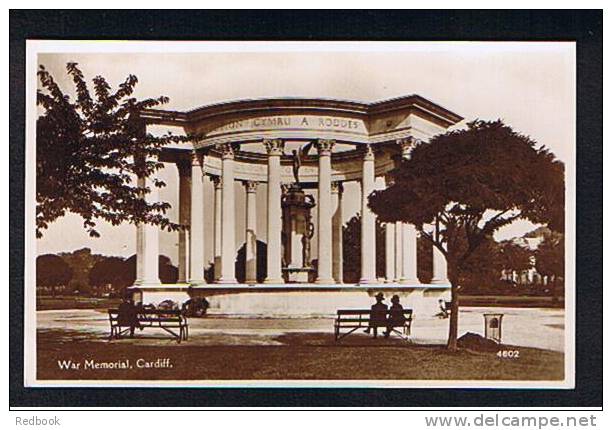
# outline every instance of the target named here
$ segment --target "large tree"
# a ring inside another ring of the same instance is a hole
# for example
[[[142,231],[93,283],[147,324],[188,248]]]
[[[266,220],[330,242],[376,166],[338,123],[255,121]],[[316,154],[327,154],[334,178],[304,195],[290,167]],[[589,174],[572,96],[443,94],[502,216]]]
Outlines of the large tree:
[[[89,273],[91,268],[104,257],[98,254],[93,254],[90,248],[85,247],[71,252],[63,252],[58,254],[71,268],[73,272],[72,278],[69,284],[69,290],[84,293],[90,292]]]
[[[151,175],[163,166],[158,158],[163,147],[172,142],[180,141],[186,138],[167,134],[157,137],[146,132],[145,122],[141,117],[141,111],[169,102],[167,97],[162,97],[139,100],[132,96],[138,79],[132,74],[113,92],[106,79],[101,76],[93,77],[93,96],[81,71],[75,63],[67,63],[66,70],[74,85],[75,98],[65,94],[42,64],[37,72],[40,83],[37,95],[37,103],[41,111],[37,121],[36,141],[37,175],[36,193],[37,201],[37,236],[41,236],[50,223],[69,212],[79,215],[83,220],[83,226],[92,237],[100,236],[95,226],[98,218],[117,226],[122,222],[155,224],[163,228],[174,229],[179,227],[164,216],[170,204],[164,202],[147,202],[145,196],[152,190],[134,179]],[[164,187],[163,181],[153,180],[153,187]]]
[[[55,297],[56,287],[66,287],[72,278],[73,274],[72,268],[59,256],[55,254],[45,254],[37,257],[36,264],[36,278],[37,286],[51,288],[52,294]]]
[[[532,139],[516,132],[499,120],[490,122],[478,120],[467,124],[467,128],[435,136],[428,142],[415,145],[410,158],[402,161],[392,173],[395,183],[385,190],[375,191],[369,198],[369,205],[382,221],[402,221],[414,224],[422,236],[430,241],[446,257],[451,287],[451,316],[449,324],[448,349],[457,350],[458,314],[458,287],[462,269],[474,252],[499,229],[521,218],[548,225],[551,229],[561,229],[563,225],[564,187],[564,167],[547,148],[537,146]],[[433,223],[433,231],[423,226]]]
[[[97,261],[89,271],[88,276],[89,285],[99,288],[110,284],[115,292],[118,292],[129,285],[131,274],[126,271],[125,261],[122,257],[112,256],[108,257],[104,256]]]

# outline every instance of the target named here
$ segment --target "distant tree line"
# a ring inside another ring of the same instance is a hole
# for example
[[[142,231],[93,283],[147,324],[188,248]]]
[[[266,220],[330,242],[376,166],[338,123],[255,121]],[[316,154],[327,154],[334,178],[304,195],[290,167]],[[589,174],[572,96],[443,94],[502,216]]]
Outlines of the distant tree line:
[[[462,294],[484,295],[514,294],[563,295],[564,254],[564,235],[542,227],[527,234],[519,240],[496,241],[489,236],[466,263],[459,280]],[[93,254],[89,248],[83,248],[70,253],[40,255],[37,259],[37,287],[45,294],[120,295],[125,288],[133,285],[136,278],[136,254],[127,258]],[[343,274],[345,283],[358,283],[361,271],[360,217],[358,213],[343,226]],[[420,237],[417,241],[418,277],[422,283],[429,283],[433,275],[432,259],[433,248],[430,241]],[[376,227],[377,253],[376,260],[376,273],[379,278],[385,278],[385,226],[377,220]],[[159,255],[159,275],[162,283],[177,283],[178,269],[166,255]],[[539,284],[513,281],[511,277],[502,274],[522,273],[534,269],[542,277],[546,277],[548,282]],[[262,283],[266,275],[266,242],[257,241],[258,254],[257,279]],[[236,264],[236,274],[239,282],[244,282],[245,276],[244,269],[245,249],[244,245],[237,251]],[[520,243],[533,238],[540,243],[532,250]],[[210,265],[205,274],[208,282],[214,282],[214,265]]]
[[[115,256],[107,256],[96,254],[92,254],[90,248],[82,248],[71,253],[47,254],[38,256],[36,270],[38,290],[45,294],[53,295],[60,294],[79,294],[96,296],[105,294],[117,296],[121,294],[125,288],[133,285],[136,278],[136,255],[126,258]],[[170,258],[164,255],[159,255],[159,275],[162,283],[176,283],[178,278],[178,268],[172,264]]]
[[[560,295],[563,290],[564,256],[564,235],[545,228],[539,228],[517,240],[505,240],[498,243],[489,235],[466,262],[459,278],[462,294],[485,295],[509,294]],[[360,215],[356,214],[343,227],[343,275],[345,283],[358,283],[361,271],[361,241]],[[429,283],[433,275],[433,247],[431,241],[419,237],[417,241],[418,277],[422,283]],[[385,278],[385,225],[377,220],[376,225],[376,245],[377,249],[376,268],[377,277]],[[513,273],[520,274],[533,269],[542,277],[547,277],[547,284],[532,282],[515,282],[504,278],[503,273]],[[525,239],[536,239],[539,243],[536,249],[532,250],[519,242],[525,242]]]

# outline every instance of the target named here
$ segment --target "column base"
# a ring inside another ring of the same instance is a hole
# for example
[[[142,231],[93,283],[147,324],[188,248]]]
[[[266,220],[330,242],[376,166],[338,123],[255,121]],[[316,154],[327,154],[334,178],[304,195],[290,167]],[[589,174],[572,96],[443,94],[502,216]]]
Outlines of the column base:
[[[420,281],[417,279],[400,279],[399,283],[403,285],[416,285],[420,284]]]
[[[257,279],[246,279],[244,283],[250,285],[254,285],[258,283]]]
[[[237,280],[234,278],[221,278],[216,281],[219,284],[237,284]]]
[[[430,282],[430,284],[437,285],[450,285],[450,281],[447,279],[432,279]]]
[[[331,278],[327,278],[329,279],[316,279],[315,282],[317,284],[335,284],[335,280]]]
[[[363,279],[363,278],[359,280],[359,284],[377,284],[380,282],[376,279]]]
[[[161,286],[162,284],[160,280],[135,280],[133,286],[150,286],[152,287]]]

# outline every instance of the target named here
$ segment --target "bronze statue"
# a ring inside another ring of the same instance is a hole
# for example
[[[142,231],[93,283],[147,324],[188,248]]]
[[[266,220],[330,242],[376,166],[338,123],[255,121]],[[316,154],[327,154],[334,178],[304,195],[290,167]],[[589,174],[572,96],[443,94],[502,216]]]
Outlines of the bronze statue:
[[[295,178],[295,182],[298,186],[300,184],[299,175],[299,170],[302,164],[302,158],[307,155],[314,143],[310,142],[297,150],[292,150],[293,158],[293,164],[292,168],[294,177]]]
[[[307,226],[307,230],[303,236],[301,240],[302,244],[302,252],[303,266],[308,268],[311,267],[310,257],[311,245],[311,240],[314,235],[314,225],[312,222],[308,222]]]

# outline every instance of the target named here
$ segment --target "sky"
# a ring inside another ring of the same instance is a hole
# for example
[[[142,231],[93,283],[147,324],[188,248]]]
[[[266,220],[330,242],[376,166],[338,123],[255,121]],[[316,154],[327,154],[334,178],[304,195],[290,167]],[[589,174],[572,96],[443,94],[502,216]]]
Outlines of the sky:
[[[48,69],[65,92],[71,93],[72,86],[65,72],[66,62],[77,62],[88,80],[101,74],[115,87],[130,73],[139,77],[135,95],[139,98],[167,95],[171,102],[163,107],[173,110],[189,110],[203,105],[236,99],[271,97],[319,97],[371,102],[412,94],[418,94],[470,120],[478,118],[491,120],[500,118],[516,130],[531,137],[548,148],[567,165],[573,165],[575,140],[575,44],[563,42],[539,43],[366,43],[328,44],[264,43],[220,43],[166,42],[160,45],[151,43],[91,42],[76,45],[65,42],[38,55],[39,62]],[[53,223],[37,243],[37,254],[68,251],[90,246],[94,253],[129,256],[135,252],[136,237],[134,225],[115,226],[100,224],[101,239],[88,238],[77,215],[68,215]],[[176,167],[170,166],[161,173],[168,186],[161,190],[160,197],[175,206],[178,197]],[[159,251],[177,262],[177,234],[161,233]],[[519,221],[496,234],[498,240],[518,236],[534,228],[529,222]],[[258,231],[265,232],[265,193],[258,193]],[[353,216],[359,207],[359,201],[345,201],[345,220]],[[238,213],[244,213],[243,190],[237,184],[236,207]],[[241,230],[242,217],[238,216],[237,241],[242,240]],[[212,188],[209,184],[204,198],[211,198]],[[173,208],[168,215],[175,218],[177,214]],[[211,234],[212,223],[205,220]],[[178,53],[177,48],[190,51]]]

